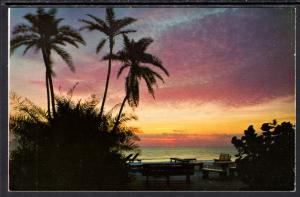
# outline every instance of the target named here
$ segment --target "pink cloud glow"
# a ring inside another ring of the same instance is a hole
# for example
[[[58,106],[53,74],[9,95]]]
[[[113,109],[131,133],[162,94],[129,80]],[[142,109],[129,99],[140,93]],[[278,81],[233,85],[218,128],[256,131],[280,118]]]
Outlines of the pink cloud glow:
[[[181,146],[192,147],[197,147],[202,146],[206,147],[211,146],[227,146],[231,145],[231,140],[234,135],[234,134],[197,134],[199,133],[190,134],[178,133],[174,132],[174,133],[152,134],[141,134],[139,135],[141,139],[138,144],[141,146],[146,147],[154,146],[171,147]]]

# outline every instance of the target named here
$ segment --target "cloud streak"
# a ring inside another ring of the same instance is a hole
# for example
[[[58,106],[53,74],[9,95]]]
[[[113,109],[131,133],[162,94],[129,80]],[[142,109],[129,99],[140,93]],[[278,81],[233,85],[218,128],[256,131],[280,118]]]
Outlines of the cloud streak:
[[[231,144],[231,140],[234,135],[235,134],[206,134],[192,133],[186,134],[183,132],[173,132],[173,133],[151,134],[141,134],[139,135],[141,139],[138,144],[144,147],[156,146],[165,147],[175,147],[179,146],[192,147],[199,147],[220,146],[230,146]]]
[[[228,105],[238,106],[258,104],[278,97],[294,95],[294,29],[289,22],[293,20],[293,15],[290,10],[280,9],[241,9],[237,11],[230,10],[221,14],[207,17],[201,20],[191,22],[179,27],[168,31],[160,40],[161,50],[158,52],[163,60],[165,65],[170,69],[171,76],[168,82],[169,86],[161,89],[158,99],[168,101],[172,100],[179,102],[185,100],[208,102],[219,102]]]

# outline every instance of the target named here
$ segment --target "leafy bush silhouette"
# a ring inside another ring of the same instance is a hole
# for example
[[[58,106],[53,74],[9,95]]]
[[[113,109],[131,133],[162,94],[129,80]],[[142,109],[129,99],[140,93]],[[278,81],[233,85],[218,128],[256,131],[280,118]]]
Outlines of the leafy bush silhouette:
[[[135,118],[134,116],[126,117],[123,113],[122,122],[116,131],[110,133],[115,121],[111,114],[107,114],[101,119],[96,109],[96,99],[92,98],[87,101],[75,103],[71,101],[70,97],[62,97],[57,99],[57,117],[49,119],[46,112],[41,109],[28,100],[15,97],[15,105],[19,112],[10,116],[10,130],[14,135],[18,144],[16,149],[11,152],[10,157],[10,190],[119,190],[129,181],[128,170],[125,159],[124,150],[129,150],[136,151],[137,149],[135,142],[138,138],[135,134],[135,128],[126,127],[125,123],[130,120]]]
[[[283,122],[279,125],[275,119],[272,123],[264,123],[261,127],[262,133],[258,135],[251,124],[248,129],[244,131],[244,135],[239,140],[236,136],[232,138],[232,142],[238,151],[237,159],[236,161],[238,174],[243,181],[249,185],[250,189],[257,190],[294,190],[294,182],[295,174],[294,170],[295,164],[294,150],[295,146],[295,132],[294,125],[289,122]]]

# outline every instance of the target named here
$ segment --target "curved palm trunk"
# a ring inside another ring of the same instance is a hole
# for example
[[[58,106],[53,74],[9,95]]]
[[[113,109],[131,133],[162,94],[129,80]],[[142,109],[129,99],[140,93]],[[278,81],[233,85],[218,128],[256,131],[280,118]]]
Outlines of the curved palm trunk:
[[[45,81],[46,79],[46,84],[47,98],[47,106],[48,112],[48,116],[51,120],[50,104],[50,97],[49,92],[50,94],[49,89],[48,77],[48,73],[46,70],[46,76],[45,74],[46,78]]]
[[[107,75],[105,88],[103,97],[100,111],[100,117],[104,116],[103,115],[104,108],[107,94],[110,78],[111,70],[111,58],[109,58],[108,66],[108,70]],[[109,51],[110,56],[112,55],[113,47],[113,42],[110,38],[110,53]]]
[[[54,92],[53,83],[51,75],[48,76],[49,82],[50,91],[51,95],[50,93],[51,98],[51,102],[53,114],[54,118],[56,116],[55,101],[55,96]]]
[[[117,119],[115,123],[112,131],[114,132],[119,124],[120,119],[123,109],[128,97],[126,96],[128,95],[126,95],[123,100],[119,113],[117,117]]]

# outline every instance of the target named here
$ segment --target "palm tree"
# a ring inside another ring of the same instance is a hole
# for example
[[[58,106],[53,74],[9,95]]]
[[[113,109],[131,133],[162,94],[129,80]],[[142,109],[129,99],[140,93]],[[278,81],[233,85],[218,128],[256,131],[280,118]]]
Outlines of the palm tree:
[[[81,28],[81,30],[86,29],[90,31],[94,31],[95,30],[106,35],[106,38],[101,39],[96,48],[96,53],[98,54],[105,44],[108,39],[109,43],[109,52],[110,56],[113,52],[113,49],[115,41],[115,37],[122,34],[126,34],[128,33],[135,32],[137,31],[128,29],[124,30],[125,27],[136,21],[136,19],[128,17],[127,17],[120,19],[115,19],[115,15],[113,9],[111,8],[107,8],[106,11],[106,17],[105,21],[93,15],[89,14],[86,14],[93,20],[91,21],[83,19],[79,20],[85,24],[86,25]],[[105,88],[103,97],[100,112],[100,117],[102,117],[104,109],[110,79],[111,67],[111,58],[108,58],[108,70],[106,80]]]
[[[107,55],[102,59],[106,59],[105,60],[110,58],[122,62],[122,65],[119,71],[117,76],[119,77],[124,70],[124,69],[129,68],[128,74],[126,78],[125,86],[126,94],[122,102],[119,113],[116,120],[113,130],[114,132],[117,127],[126,101],[128,101],[129,106],[133,107],[137,107],[139,103],[139,83],[142,78],[145,81],[149,92],[154,98],[154,91],[153,86],[157,84],[157,78],[164,82],[162,76],[144,64],[149,64],[154,66],[160,69],[169,77],[169,73],[163,66],[161,60],[157,57],[149,53],[145,52],[148,47],[153,41],[151,38],[143,38],[137,41],[129,40],[127,36],[123,34],[124,42],[124,48],[116,53],[118,54]]]
[[[56,52],[66,63],[74,73],[75,70],[71,56],[64,48],[60,47],[69,44],[77,48],[79,48],[78,43],[85,45],[85,42],[77,30],[74,29],[67,25],[59,25],[65,19],[61,18],[56,18],[57,9],[49,9],[47,13],[43,8],[38,8],[36,14],[28,14],[23,17],[30,23],[28,24],[19,24],[15,26],[12,33],[13,37],[10,43],[11,50],[11,54],[18,48],[21,46],[26,46],[22,55],[26,54],[29,49],[34,47],[37,51],[41,50],[46,71],[46,76],[45,80],[46,82],[47,100],[48,116],[51,117],[50,103],[51,101],[52,111],[55,117],[55,96],[53,86],[52,76],[54,76],[54,73],[52,69],[52,65],[51,54],[52,50]]]

